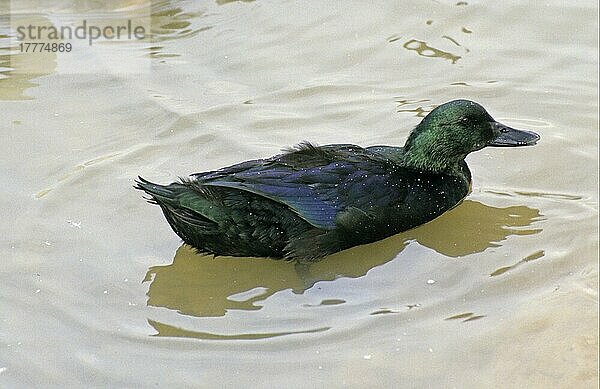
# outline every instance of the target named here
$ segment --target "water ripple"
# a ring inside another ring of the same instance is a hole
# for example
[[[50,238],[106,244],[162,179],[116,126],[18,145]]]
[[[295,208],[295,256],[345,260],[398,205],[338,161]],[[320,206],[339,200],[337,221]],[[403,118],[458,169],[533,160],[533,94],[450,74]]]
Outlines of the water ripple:
[[[408,50],[417,52],[418,55],[431,58],[440,58],[451,61],[452,64],[456,64],[457,61],[462,58],[461,56],[429,46],[426,42],[414,39],[411,39],[404,44],[403,47]]]
[[[253,333],[227,334],[218,334],[207,332],[189,330],[173,326],[156,321],[148,319],[148,323],[158,332],[152,336],[161,337],[169,337],[192,338],[207,340],[259,340],[291,335],[316,333],[328,331],[332,327],[322,327],[308,330],[288,331],[264,333]]]

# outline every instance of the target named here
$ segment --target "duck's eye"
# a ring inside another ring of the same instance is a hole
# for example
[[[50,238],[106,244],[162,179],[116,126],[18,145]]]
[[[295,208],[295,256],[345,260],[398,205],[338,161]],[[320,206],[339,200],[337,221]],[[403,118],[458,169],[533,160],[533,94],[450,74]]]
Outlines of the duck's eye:
[[[461,119],[462,123],[467,123],[471,120],[467,117],[464,117]]]

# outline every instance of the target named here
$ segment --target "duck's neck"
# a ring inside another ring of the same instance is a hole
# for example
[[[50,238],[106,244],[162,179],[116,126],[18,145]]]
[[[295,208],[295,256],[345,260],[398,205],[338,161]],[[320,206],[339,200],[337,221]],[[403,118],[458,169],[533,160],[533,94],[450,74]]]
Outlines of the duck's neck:
[[[410,148],[405,149],[403,157],[403,166],[416,170],[434,173],[450,173],[461,172],[466,164],[463,156],[457,157],[449,156],[444,150],[428,149],[429,148],[416,147]]]
[[[436,173],[460,171],[465,159],[466,155],[457,144],[444,137],[440,136],[441,131],[432,131],[430,127],[426,122],[427,117],[410,134],[403,148],[403,165],[412,169]]]

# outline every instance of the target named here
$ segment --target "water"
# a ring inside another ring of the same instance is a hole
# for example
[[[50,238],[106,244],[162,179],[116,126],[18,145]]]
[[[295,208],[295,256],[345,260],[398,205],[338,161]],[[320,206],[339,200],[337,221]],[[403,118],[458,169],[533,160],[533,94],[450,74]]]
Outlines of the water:
[[[326,387],[595,387],[598,377],[598,10],[596,2],[488,3],[444,1],[368,4],[356,3],[260,1],[169,2],[117,1],[112,8],[96,2],[3,3],[0,61],[0,110],[3,120],[0,208],[3,264],[0,279],[0,387],[75,386]],[[146,204],[131,185],[138,174],[164,184],[179,176],[277,153],[283,147],[300,142],[402,145],[411,128],[434,106],[455,98],[468,98],[483,104],[496,119],[518,128],[534,130],[543,138],[535,148],[487,149],[467,157],[473,174],[473,192],[461,205],[429,224],[379,242],[338,253],[308,268],[265,259],[199,257],[180,243],[157,208]],[[15,22],[51,25],[59,20],[141,20],[150,12],[151,40],[75,44],[72,53],[27,56],[8,49]]]

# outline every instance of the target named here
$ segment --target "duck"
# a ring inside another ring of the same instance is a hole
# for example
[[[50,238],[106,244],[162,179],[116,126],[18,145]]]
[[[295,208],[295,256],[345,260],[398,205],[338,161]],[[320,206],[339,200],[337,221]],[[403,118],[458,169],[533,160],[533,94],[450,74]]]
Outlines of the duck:
[[[356,246],[374,242],[427,223],[460,204],[471,190],[472,176],[464,157],[487,146],[508,147],[532,146],[541,138],[536,132],[512,128],[497,121],[478,103],[460,98],[437,106],[411,131],[403,147],[381,145],[366,147],[350,144],[315,145],[306,141],[269,158],[250,160],[216,170],[196,173],[167,185],[159,185],[138,176],[134,187],[144,192],[148,201],[159,206],[172,229],[186,244],[193,247],[199,254],[240,257],[267,257],[303,263],[316,261],[328,255]]]

